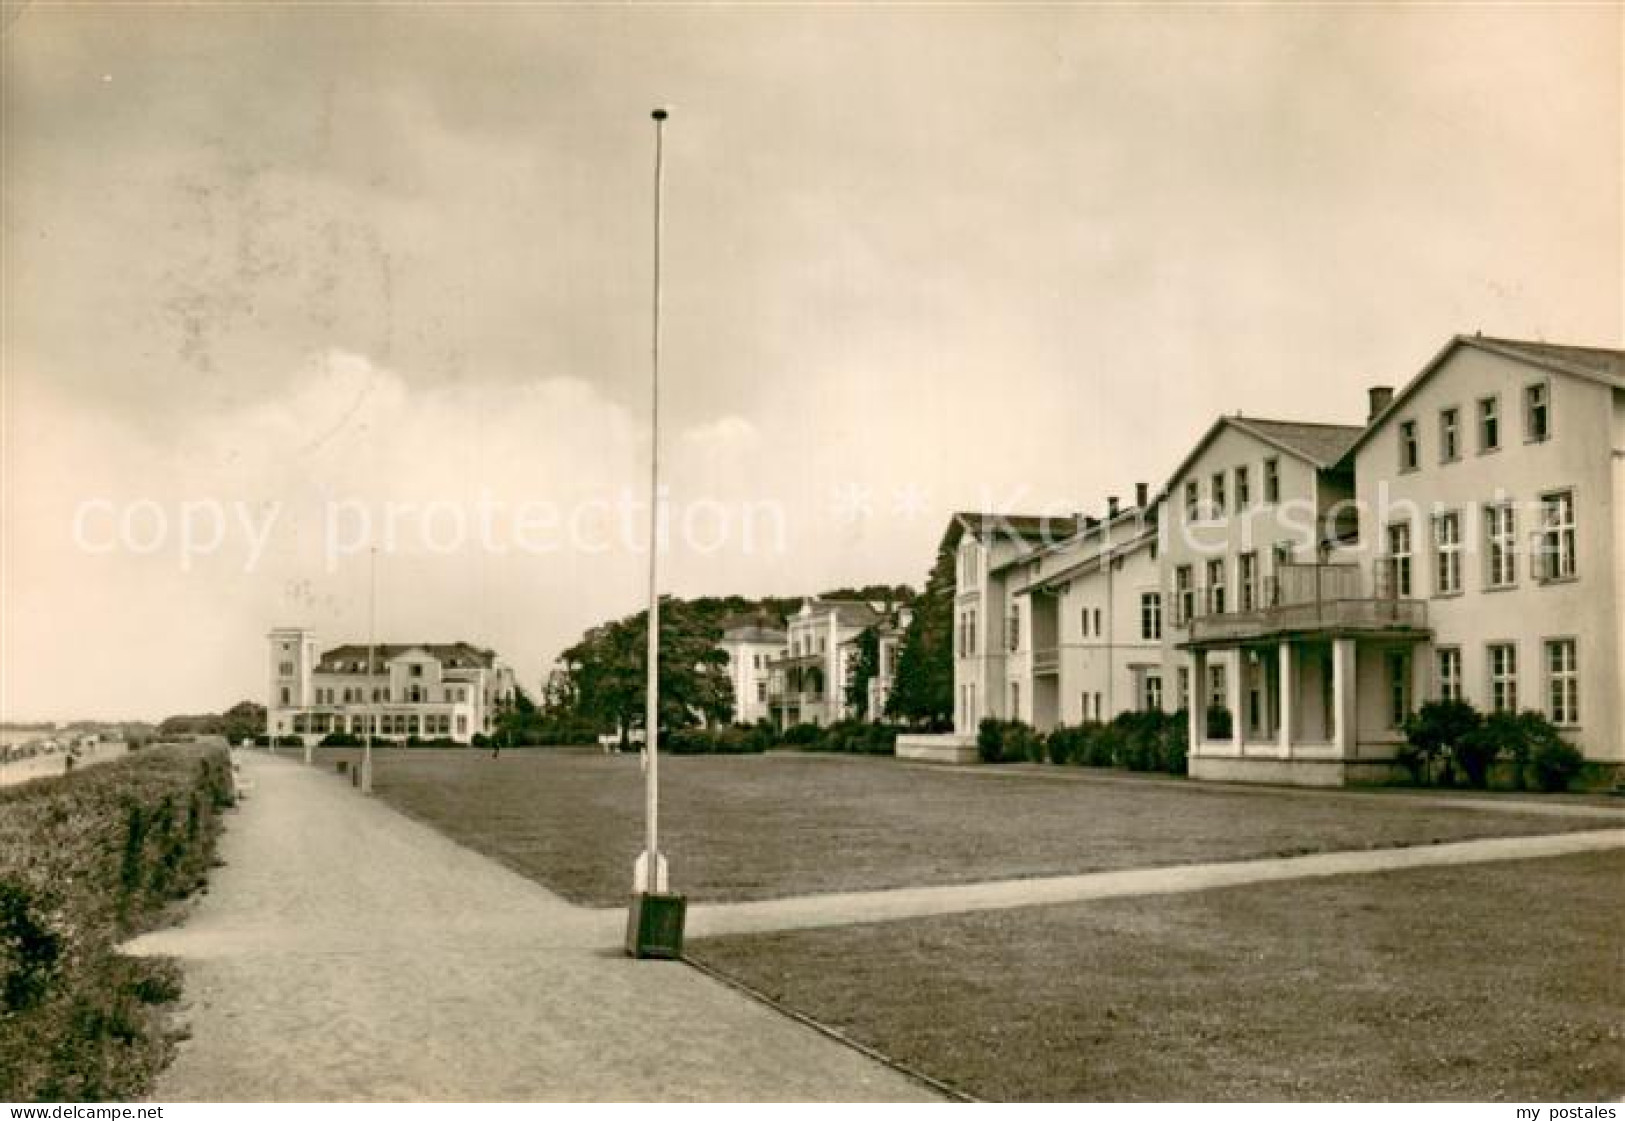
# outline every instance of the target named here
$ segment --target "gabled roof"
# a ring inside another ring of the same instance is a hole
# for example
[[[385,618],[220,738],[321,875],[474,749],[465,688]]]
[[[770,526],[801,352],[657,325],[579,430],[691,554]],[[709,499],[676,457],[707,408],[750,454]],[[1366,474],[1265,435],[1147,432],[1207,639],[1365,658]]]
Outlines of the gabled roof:
[[[1153,524],[1148,526],[1138,535],[1128,540],[1117,543],[1103,550],[1099,548],[1064,567],[1012,590],[1012,595],[1021,595],[1049,589],[1057,585],[1098,569],[1104,558],[1121,557],[1156,544],[1158,537],[1157,527]],[[1028,556],[1026,560],[1032,560],[1034,556]]]
[[[1233,428],[1309,464],[1319,470],[1326,470],[1336,466],[1365,430],[1365,426],[1246,417],[1238,414],[1218,417],[1170,476],[1164,493],[1172,490],[1175,483],[1226,427]]]
[[[736,642],[783,645],[787,639],[784,631],[753,624],[728,627],[722,634],[722,642]]]
[[[432,656],[449,668],[490,668],[496,659],[493,651],[476,647],[464,641],[448,644],[417,643],[403,644],[378,644],[372,648],[380,668],[392,659],[413,651],[422,651]],[[332,648],[322,653],[315,668],[323,672],[350,672],[337,667],[358,663],[366,665],[370,648],[364,644],[347,644]]]
[[[1133,506],[1121,510],[1114,516],[1104,518],[1084,517],[1076,524],[1074,533],[1068,537],[1038,547],[1010,558],[993,567],[992,571],[999,572],[1031,562],[1039,558],[1086,544],[1092,539],[1101,540],[1109,529],[1120,528],[1129,523],[1136,523],[1143,527],[1150,526],[1154,535],[1155,525],[1154,514],[1165,498],[1162,494],[1149,497],[1145,507]]]
[[[1017,540],[1033,543],[1051,544],[1073,536],[1080,527],[1080,519],[1070,515],[1034,515],[967,512],[957,512],[952,516],[938,550],[955,548],[966,531],[980,538],[998,534]]]
[[[870,626],[881,618],[881,614],[869,602],[854,600],[837,600],[809,599],[804,604],[803,610],[807,612],[809,617],[816,617],[834,614],[841,624],[860,627]]]
[[[1576,377],[1619,390],[1625,390],[1625,350],[1552,344],[1541,342],[1458,334],[1446,343],[1420,372],[1396,394],[1388,406],[1371,421],[1359,439],[1352,443],[1344,455],[1351,456],[1365,443],[1368,436],[1386,424],[1459,348],[1466,347],[1524,363],[1536,368]]]

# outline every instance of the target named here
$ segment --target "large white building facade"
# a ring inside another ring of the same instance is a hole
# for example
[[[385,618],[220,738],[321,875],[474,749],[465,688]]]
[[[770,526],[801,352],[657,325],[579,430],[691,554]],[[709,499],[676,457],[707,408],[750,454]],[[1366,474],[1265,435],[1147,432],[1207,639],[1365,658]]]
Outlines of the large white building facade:
[[[860,601],[838,600],[808,600],[786,622],[786,643],[782,654],[771,662],[768,696],[770,718],[780,730],[799,724],[826,725],[864,714],[848,703],[846,692],[849,668],[857,652],[853,641],[861,632],[882,622],[885,613],[875,605]]]
[[[305,628],[283,627],[269,633],[269,687],[266,725],[269,735],[314,743],[333,732],[397,741],[444,739],[464,744],[493,731],[497,716],[514,702],[516,688],[513,674],[491,651],[464,643],[342,645],[318,654],[315,632]]]
[[[1399,392],[1372,388],[1363,423],[1334,424],[1227,416],[1214,421],[1156,497],[1140,489],[1134,506],[1099,520],[956,514],[941,545],[956,557],[955,726],[960,737],[973,736],[984,717],[1015,718],[1045,729],[1147,707],[1188,710],[1192,777],[1328,785],[1385,778],[1396,770],[1405,717],[1426,700],[1457,697],[1484,711],[1534,709],[1546,715],[1594,763],[1625,761],[1625,352],[1458,335]]]

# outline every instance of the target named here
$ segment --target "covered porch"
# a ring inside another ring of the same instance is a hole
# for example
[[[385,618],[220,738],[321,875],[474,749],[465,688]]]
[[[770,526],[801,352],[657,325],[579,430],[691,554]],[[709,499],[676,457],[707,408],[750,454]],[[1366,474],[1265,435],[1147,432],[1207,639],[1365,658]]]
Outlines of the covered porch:
[[[1384,779],[1394,772],[1404,717],[1428,691],[1427,660],[1418,651],[1429,639],[1423,602],[1406,600],[1340,600],[1193,619],[1190,641],[1182,645],[1191,657],[1190,772],[1194,778],[1222,781],[1276,782],[1297,785],[1335,785]]]

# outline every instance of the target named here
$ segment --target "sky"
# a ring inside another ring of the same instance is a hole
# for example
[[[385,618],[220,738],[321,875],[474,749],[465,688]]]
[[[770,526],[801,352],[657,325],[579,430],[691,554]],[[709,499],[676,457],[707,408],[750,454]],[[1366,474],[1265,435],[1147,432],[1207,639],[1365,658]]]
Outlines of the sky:
[[[673,594],[797,595],[855,583],[922,583],[951,511],[1095,512],[1142,480],[1156,488],[1219,412],[1359,423],[1368,385],[1405,383],[1457,331],[1616,347],[1622,343],[1622,26],[1619,6],[388,6],[101,6],[5,3],[0,281],[0,719],[151,718],[265,699],[271,626],[313,626],[320,642],[466,640],[497,649],[533,690],[557,654],[592,624],[639,609],[646,596],[655,131],[649,110],[666,105],[660,441],[667,522],[659,585]]]

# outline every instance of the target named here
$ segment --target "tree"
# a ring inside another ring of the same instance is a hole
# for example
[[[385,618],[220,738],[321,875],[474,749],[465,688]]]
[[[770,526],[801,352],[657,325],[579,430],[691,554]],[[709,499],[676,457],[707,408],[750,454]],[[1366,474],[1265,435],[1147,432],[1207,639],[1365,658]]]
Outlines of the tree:
[[[618,731],[625,745],[632,729],[642,727],[645,715],[647,612],[641,613],[595,627],[560,657],[569,685],[560,685],[556,695],[573,699],[574,715]],[[660,629],[660,726],[662,730],[692,726],[696,722],[725,723],[733,717],[734,702],[726,655],[716,645],[720,632],[706,621],[707,612],[695,612],[678,599],[662,602]]]
[[[946,549],[939,551],[923,592],[914,602],[913,622],[901,640],[896,675],[886,709],[887,715],[930,726],[951,726],[954,703],[953,690],[953,602],[955,591],[954,553]]]
[[[847,707],[863,718],[867,718],[868,690],[870,681],[878,675],[880,670],[879,633],[876,626],[868,626],[855,638],[855,656],[848,662],[844,693]]]

